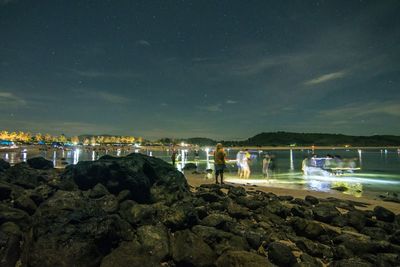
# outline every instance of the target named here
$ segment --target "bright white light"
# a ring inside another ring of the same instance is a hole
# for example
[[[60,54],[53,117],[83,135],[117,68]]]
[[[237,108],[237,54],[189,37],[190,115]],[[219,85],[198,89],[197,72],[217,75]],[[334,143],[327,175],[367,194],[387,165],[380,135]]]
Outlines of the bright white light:
[[[74,165],[78,163],[79,161],[80,150],[78,148],[74,150],[73,159],[73,163]]]
[[[294,150],[290,149],[290,170],[294,170],[294,166],[293,155],[293,151]]]
[[[53,152],[53,166],[55,167],[56,166],[57,158],[57,153],[55,149]]]

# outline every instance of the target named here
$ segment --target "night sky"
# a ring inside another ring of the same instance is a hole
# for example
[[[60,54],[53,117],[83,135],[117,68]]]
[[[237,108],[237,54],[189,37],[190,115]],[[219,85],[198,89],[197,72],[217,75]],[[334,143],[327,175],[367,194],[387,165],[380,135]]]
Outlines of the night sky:
[[[269,1],[200,0],[196,1],[150,0],[139,1],[23,0],[0,0],[0,130],[19,130],[57,134],[116,134],[142,136],[152,139],[160,137],[208,137],[228,140],[246,138],[261,132],[280,131],[338,133],[361,135],[384,134],[400,134],[400,0]]]

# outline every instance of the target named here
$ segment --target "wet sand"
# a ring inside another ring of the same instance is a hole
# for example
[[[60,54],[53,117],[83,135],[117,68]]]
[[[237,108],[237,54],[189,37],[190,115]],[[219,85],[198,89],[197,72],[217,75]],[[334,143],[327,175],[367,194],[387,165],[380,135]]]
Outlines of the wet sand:
[[[368,196],[357,197],[350,195],[348,195],[338,191],[321,192],[317,191],[301,189],[291,189],[271,186],[269,187],[265,186],[243,185],[236,184],[232,183],[226,183],[233,185],[244,186],[248,190],[258,190],[266,192],[271,192],[277,195],[289,195],[295,198],[300,198],[304,199],[305,196],[310,195],[319,198],[327,198],[331,197],[346,200],[361,202],[368,204],[366,208],[358,207],[361,209],[372,210],[376,206],[381,206],[386,208],[390,210],[396,214],[400,214],[400,203],[387,202],[377,199],[372,196]],[[215,183],[214,178],[210,179],[206,179],[205,174],[200,174],[184,173],[190,186],[197,187],[203,184],[210,184]]]

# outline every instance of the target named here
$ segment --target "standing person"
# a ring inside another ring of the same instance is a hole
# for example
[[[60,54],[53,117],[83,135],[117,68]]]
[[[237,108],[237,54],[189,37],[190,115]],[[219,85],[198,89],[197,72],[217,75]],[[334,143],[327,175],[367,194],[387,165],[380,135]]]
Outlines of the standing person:
[[[171,157],[172,165],[175,166],[176,156],[177,158],[177,153],[175,149],[176,148],[172,148],[172,149],[171,153],[172,151]]]
[[[214,154],[215,174],[216,184],[218,184],[218,176],[220,176],[221,182],[221,184],[224,184],[223,179],[224,170],[226,167],[226,154],[221,143],[216,144],[216,148]]]
[[[243,178],[248,179],[250,176],[251,170],[250,172],[250,167],[251,155],[248,151],[248,149],[245,149],[243,160],[242,169],[243,174]]]
[[[276,158],[275,154],[272,154],[270,157],[269,168],[270,172],[272,175],[273,177],[274,175],[274,171],[275,171],[277,167],[276,162]]]
[[[263,165],[262,167],[263,175],[265,176],[263,177],[268,179],[269,177],[269,166],[271,158],[270,158],[268,154],[265,154],[262,164]]]
[[[243,178],[243,168],[242,168],[244,156],[245,156],[244,152],[241,150],[237,153],[236,158],[238,170],[238,176],[241,178]]]

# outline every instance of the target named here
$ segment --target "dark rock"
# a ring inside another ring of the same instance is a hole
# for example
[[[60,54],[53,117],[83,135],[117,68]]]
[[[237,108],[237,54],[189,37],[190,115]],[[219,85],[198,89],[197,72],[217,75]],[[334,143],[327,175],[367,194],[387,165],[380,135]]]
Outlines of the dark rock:
[[[220,256],[216,262],[215,263],[217,267],[235,266],[239,267],[240,266],[252,267],[269,266],[273,266],[265,257],[246,251],[227,251],[227,252]]]
[[[132,199],[140,203],[151,203],[160,201],[171,202],[181,199],[189,193],[186,178],[172,166],[166,162],[160,159],[139,154],[134,153],[124,157],[119,158],[109,157],[101,157],[99,160],[91,162],[87,161],[82,161],[73,166],[68,166],[64,175],[64,180],[73,180],[81,190],[87,190],[99,183],[105,186],[109,192],[116,195],[123,190],[129,190],[132,194]]]
[[[287,195],[289,196],[278,196],[278,199],[281,201],[290,201],[294,199],[294,197],[292,196]]]
[[[332,240],[336,243],[340,243],[350,250],[356,255],[362,255],[367,253],[371,253],[384,252],[388,251],[390,247],[390,243],[389,242],[381,241],[375,241],[371,240],[365,236],[361,236],[345,234],[343,234],[336,237]]]
[[[27,160],[28,165],[32,168],[40,170],[44,170],[51,169],[54,167],[53,164],[53,162],[45,159],[46,158],[40,157],[34,157],[36,158],[31,158]]]
[[[126,266],[133,267],[147,267],[160,266],[160,262],[157,259],[157,257],[154,257],[150,251],[149,251],[136,240],[129,242],[123,242],[115,249],[109,254],[102,259],[100,267],[105,267]]]
[[[329,223],[333,220],[333,218],[340,215],[340,212],[333,206],[331,205],[322,204],[318,205],[313,208],[312,209],[314,216],[315,219],[322,222]]]
[[[108,254],[113,248],[117,247],[121,240],[130,240],[133,234],[128,223],[124,221],[117,215],[108,215],[96,201],[84,196],[81,191],[57,191],[54,195],[40,205],[33,217],[32,232],[32,240],[27,248],[29,252],[28,258],[29,266],[98,266],[103,256]]]
[[[285,219],[286,217],[290,215],[290,209],[282,204],[281,202],[274,200],[275,201],[270,201],[266,207],[265,208],[267,211],[273,214],[275,214]]]
[[[400,264],[400,258],[399,254],[391,253],[379,253],[376,258],[375,264],[373,265],[381,267],[392,266],[399,266]]]
[[[134,225],[151,224],[153,220],[153,219],[156,215],[156,210],[153,205],[143,204],[137,204],[136,202],[129,200],[127,200],[120,204],[120,207],[119,212],[121,215],[121,217],[130,223]],[[167,207],[164,208],[167,209]]]
[[[157,217],[161,222],[169,228],[174,231],[189,228],[198,223],[199,219],[194,206],[190,203],[176,203],[169,208],[162,210]]]
[[[143,250],[150,254],[148,255],[152,262],[157,262],[158,264],[165,258],[169,255],[170,251],[169,250],[169,237],[167,229],[162,225],[155,225],[157,226],[149,225],[138,227],[137,232],[137,236]]]
[[[56,190],[56,189],[45,184],[43,184],[36,187],[35,188],[30,194],[29,192],[29,197],[34,201],[36,205],[38,205],[52,196],[53,196]]]
[[[33,200],[26,195],[22,195],[15,200],[14,205],[17,208],[25,211],[30,215],[31,215],[36,211],[37,207],[37,206]]]
[[[236,202],[252,210],[255,210],[262,207],[265,207],[266,203],[265,201],[258,200],[250,198],[240,197],[238,198],[236,198]],[[243,201],[238,201],[239,199]]]
[[[328,265],[331,267],[372,267],[374,266],[370,263],[359,258],[348,258],[350,259],[345,259],[337,261],[335,261]]]
[[[192,163],[186,163],[184,167],[182,168],[185,170],[196,170],[197,168],[196,164]]]
[[[211,266],[216,260],[217,256],[213,250],[199,237],[188,230],[184,230],[182,231],[176,231],[172,236],[171,241],[172,259],[176,262],[178,266]]]
[[[325,265],[317,258],[315,258],[311,256],[306,253],[302,253],[300,256],[301,261],[300,264],[299,264],[295,266],[304,267],[322,267]]]
[[[308,195],[305,197],[305,201],[313,205],[317,205],[319,202],[318,198],[317,198],[313,196]]]
[[[108,194],[94,200],[93,201],[98,207],[107,213],[115,213],[118,211],[119,205],[117,198],[114,195]]]
[[[250,212],[249,212],[248,208],[243,207],[234,203],[230,203],[228,206],[227,213],[228,211],[229,215],[235,218],[244,218],[250,216]]]
[[[311,206],[311,205],[308,201],[307,203],[304,199],[298,198],[296,198],[291,201],[292,204],[296,204],[302,206]]]
[[[5,172],[6,178],[8,182],[22,187],[26,189],[33,189],[38,186],[39,186],[40,182],[45,182],[50,178],[46,176],[49,174],[48,173],[44,173],[38,170],[31,168],[25,163],[19,163],[10,168]]]
[[[291,210],[290,210],[292,215],[298,217],[309,219],[312,219],[313,217],[312,211],[308,209],[307,209],[302,206],[296,204],[292,206]]]
[[[311,239],[315,239],[325,232],[323,227],[317,222],[299,218],[295,218],[291,221],[294,229],[299,236],[304,236]]]
[[[350,211],[346,214],[348,226],[349,225],[360,231],[365,227],[367,218],[362,211]]]
[[[122,202],[129,199],[132,199],[132,196],[130,191],[128,190],[123,190],[119,192],[117,198],[118,202]]]
[[[14,224],[15,227],[8,225],[5,226],[5,224],[9,224],[11,223],[6,223],[1,226],[0,233],[0,266],[8,267],[12,267],[17,266],[16,264],[20,257],[21,252],[22,248],[21,249],[22,241],[22,235],[19,231],[17,232],[14,230],[8,231],[12,228],[17,229],[19,228]]]
[[[202,220],[201,219],[200,225],[214,227],[218,228],[222,228],[227,222],[234,222],[234,219],[227,215],[216,213],[214,213],[209,215]]]
[[[333,257],[334,253],[331,247],[327,245],[322,244],[318,242],[312,241],[308,239],[303,238],[296,241],[296,246],[299,248],[303,251],[312,256],[321,258],[325,258],[325,259]]]
[[[248,250],[250,249],[249,245],[244,237],[230,233],[211,227],[197,225],[192,228],[192,231],[204,241],[215,251],[217,255],[221,255],[224,252],[228,250]]]
[[[390,241],[391,242],[395,244],[400,245],[400,230],[397,230],[394,234],[393,232],[393,236],[392,234],[389,239]]]
[[[369,236],[373,239],[380,240],[385,240],[386,238],[386,233],[383,229],[376,227],[365,227],[359,232],[361,233]]]
[[[254,229],[250,229],[245,231],[244,235],[247,241],[252,249],[256,250],[261,246],[263,242],[267,237],[267,233],[261,228],[258,228]]]
[[[9,185],[4,183],[0,183],[0,201],[7,199],[9,199],[11,195],[12,189],[13,188]]]
[[[90,198],[99,198],[109,194],[109,193],[106,187],[103,185],[99,183],[93,187],[94,188],[90,190],[89,195]]]
[[[245,188],[241,187],[242,186],[239,186],[235,187],[231,187],[228,192],[228,196],[233,197],[231,198],[242,196],[246,196],[247,194]]]
[[[3,204],[0,204],[0,224],[7,222],[12,222],[18,225],[21,229],[25,229],[29,226],[30,222],[30,218],[27,212],[24,211],[19,209],[9,207]]]
[[[4,160],[2,159],[0,159],[0,173],[5,171],[6,170],[10,168],[10,164]]]
[[[221,201],[222,197],[217,194],[218,193],[210,192],[199,192],[195,195],[198,197],[199,197],[208,202],[216,202]]]
[[[273,263],[279,266],[285,267],[294,265],[297,262],[295,257],[291,251],[289,247],[279,242],[272,242],[268,247],[268,259]]]
[[[336,247],[335,254],[335,258],[341,259],[345,259],[354,257],[354,253],[349,249],[343,245],[339,245]]]
[[[331,226],[332,225],[340,227],[344,227],[347,226],[348,222],[348,218],[345,216],[340,215],[335,217],[334,217],[331,222]]]
[[[395,214],[389,210],[385,208],[380,206],[376,206],[374,209],[374,213],[377,219],[382,221],[389,222],[393,222],[395,218]]]

